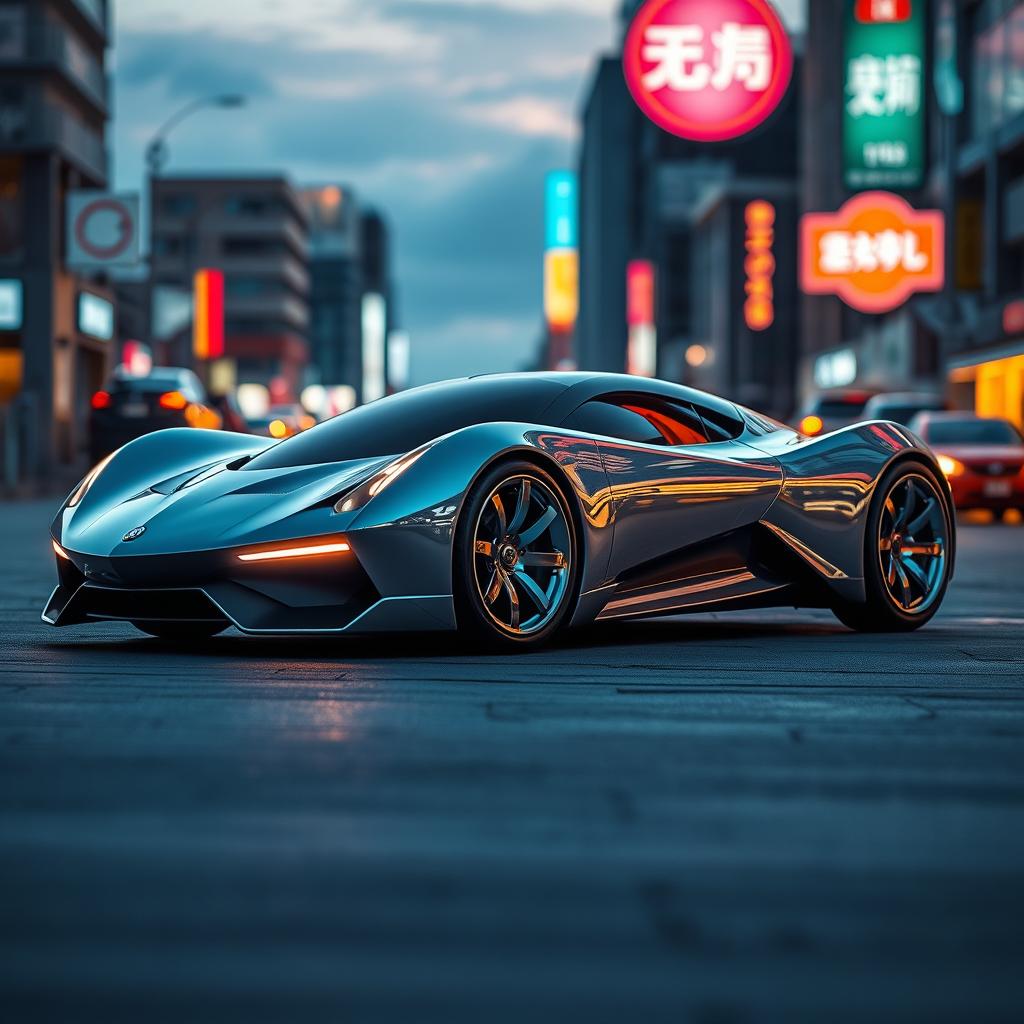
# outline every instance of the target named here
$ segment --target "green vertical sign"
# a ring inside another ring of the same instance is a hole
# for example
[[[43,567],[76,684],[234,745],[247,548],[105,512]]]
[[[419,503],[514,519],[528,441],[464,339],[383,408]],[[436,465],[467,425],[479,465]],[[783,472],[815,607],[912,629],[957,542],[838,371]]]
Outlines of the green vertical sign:
[[[843,126],[844,180],[851,191],[873,188],[917,189],[923,185],[925,165],[925,73],[926,51],[925,34],[926,0],[847,0],[844,39],[844,69],[845,85]]]

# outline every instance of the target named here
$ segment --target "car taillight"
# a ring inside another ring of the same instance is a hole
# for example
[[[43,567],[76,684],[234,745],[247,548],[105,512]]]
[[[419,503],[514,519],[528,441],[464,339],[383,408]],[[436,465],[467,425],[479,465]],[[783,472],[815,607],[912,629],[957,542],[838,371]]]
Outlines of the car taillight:
[[[91,400],[91,405],[93,409],[99,410],[108,408],[111,404],[111,395],[105,391],[101,390],[94,393]]]
[[[173,410],[177,411],[184,410],[188,404],[186,397],[180,391],[170,391],[161,395],[159,399],[159,404],[161,408],[168,410]]]
[[[814,436],[822,432],[824,425],[822,419],[816,415],[808,415],[801,420],[799,426],[800,432],[809,436]]]

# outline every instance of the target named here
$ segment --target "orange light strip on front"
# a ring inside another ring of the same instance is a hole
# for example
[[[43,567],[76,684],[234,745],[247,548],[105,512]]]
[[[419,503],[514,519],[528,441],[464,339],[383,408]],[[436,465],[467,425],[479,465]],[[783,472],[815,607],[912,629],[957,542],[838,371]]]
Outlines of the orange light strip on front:
[[[66,560],[70,560],[70,556],[66,553],[56,541],[51,540],[53,549],[56,555],[61,558]]]
[[[238,555],[239,560],[248,562],[285,559],[305,557],[347,552],[351,550],[350,545],[345,542],[332,543],[275,549],[259,552],[254,552]]]

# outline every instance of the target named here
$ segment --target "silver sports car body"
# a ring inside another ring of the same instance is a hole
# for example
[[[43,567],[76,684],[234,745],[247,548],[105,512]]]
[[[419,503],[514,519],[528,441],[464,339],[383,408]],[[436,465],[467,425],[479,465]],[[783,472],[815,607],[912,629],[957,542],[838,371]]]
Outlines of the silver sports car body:
[[[208,637],[232,625],[247,634],[338,634],[401,630],[455,630],[507,646],[537,644],[562,627],[609,619],[778,605],[832,608],[846,624],[863,629],[912,629],[928,620],[939,605],[953,569],[955,538],[950,492],[931,452],[906,427],[871,421],[811,439],[722,399],[679,385],[627,376],[589,373],[487,375],[417,388],[354,410],[282,442],[216,431],[171,428],[133,440],[94,469],[63,504],[51,528],[59,581],[42,615],[53,626],[121,619],[159,637]]]

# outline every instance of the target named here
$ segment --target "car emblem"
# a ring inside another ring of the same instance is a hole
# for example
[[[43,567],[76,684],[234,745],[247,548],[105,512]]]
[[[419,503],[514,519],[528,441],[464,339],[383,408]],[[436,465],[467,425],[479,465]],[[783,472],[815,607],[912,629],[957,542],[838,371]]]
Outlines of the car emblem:
[[[135,540],[141,536],[146,532],[146,526],[139,526],[125,533],[122,538],[122,542],[130,542]]]
[[[988,468],[991,475],[1002,475],[1005,470],[1004,464],[996,463],[991,463]]]

